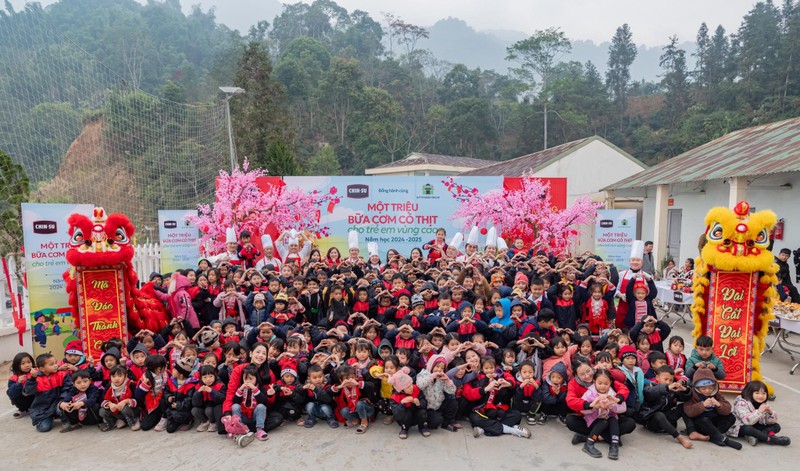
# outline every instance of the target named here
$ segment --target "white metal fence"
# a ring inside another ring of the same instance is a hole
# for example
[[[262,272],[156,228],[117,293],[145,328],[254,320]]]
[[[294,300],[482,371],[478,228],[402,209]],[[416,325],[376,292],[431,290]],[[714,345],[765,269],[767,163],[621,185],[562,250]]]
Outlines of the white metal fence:
[[[156,272],[160,273],[161,269],[161,256],[159,244],[153,243],[148,244],[137,244],[135,247],[135,254],[132,260],[133,267],[137,273],[141,283],[145,283],[149,280],[149,276],[152,272]]]

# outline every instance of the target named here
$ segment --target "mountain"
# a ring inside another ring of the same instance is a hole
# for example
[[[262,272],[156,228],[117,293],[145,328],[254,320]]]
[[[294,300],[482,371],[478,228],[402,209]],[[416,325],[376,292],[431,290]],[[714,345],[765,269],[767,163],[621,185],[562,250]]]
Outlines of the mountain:
[[[529,36],[524,32],[509,30],[495,30],[477,31],[461,19],[450,17],[439,21],[427,28],[430,35],[429,39],[421,39],[417,46],[431,50],[436,57],[454,63],[462,63],[471,68],[492,69],[504,73],[508,71],[509,62],[505,61],[507,47],[518,41]],[[661,72],[659,65],[659,58],[662,53],[662,46],[649,47],[644,45],[638,45],[638,55],[631,68],[632,80],[637,81],[644,79],[650,81],[659,81]],[[573,40],[571,53],[562,59],[566,61],[574,60],[584,63],[591,60],[601,73],[605,72],[610,42],[597,44],[589,40]],[[692,42],[684,42],[679,46],[687,51],[687,65],[691,71],[694,66],[694,59],[691,55],[695,46]]]

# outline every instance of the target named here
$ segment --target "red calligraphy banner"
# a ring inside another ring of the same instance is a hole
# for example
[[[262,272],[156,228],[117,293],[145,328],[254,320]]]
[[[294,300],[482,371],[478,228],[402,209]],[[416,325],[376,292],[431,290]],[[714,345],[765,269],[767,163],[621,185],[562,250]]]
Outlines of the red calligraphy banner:
[[[79,318],[80,336],[86,356],[97,360],[101,359],[102,353],[102,343],[114,337],[127,339],[126,309],[124,298],[124,289],[122,267],[110,267],[86,269],[78,267],[76,271],[76,280],[79,309]]]
[[[758,273],[730,272],[723,272],[712,270],[710,282],[706,334],[712,337],[714,344],[714,350],[724,366],[726,378],[718,383],[722,391],[741,391],[751,378],[755,307]]]

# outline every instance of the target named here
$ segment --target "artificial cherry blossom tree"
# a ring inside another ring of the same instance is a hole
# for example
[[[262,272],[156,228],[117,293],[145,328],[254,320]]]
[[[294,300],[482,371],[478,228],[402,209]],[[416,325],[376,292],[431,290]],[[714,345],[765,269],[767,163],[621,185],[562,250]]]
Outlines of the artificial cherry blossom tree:
[[[327,196],[315,191],[309,194],[298,188],[288,189],[284,186],[273,186],[263,192],[257,185],[257,178],[268,176],[268,171],[263,169],[249,169],[249,163],[246,158],[241,169],[236,169],[230,174],[221,169],[217,180],[216,201],[213,205],[202,204],[198,205],[198,216],[188,216],[187,220],[195,224],[201,231],[200,245],[208,253],[217,253],[224,250],[227,227],[234,227],[237,233],[247,229],[254,234],[265,234],[270,226],[279,233],[289,229],[314,233],[318,236],[328,236],[328,228],[319,225],[320,208],[324,203],[333,204],[340,202],[334,187]]]
[[[596,210],[603,204],[593,202],[587,196],[579,199],[566,209],[558,210],[552,205],[550,193],[550,184],[532,176],[532,173],[526,173],[522,179],[522,188],[518,190],[498,189],[482,194],[476,189],[463,186],[451,177],[442,181],[453,196],[460,200],[461,204],[450,219],[463,219],[465,229],[474,226],[482,227],[499,226],[507,238],[521,237],[530,246],[541,248],[557,254],[567,251],[573,242],[577,239],[579,226],[593,223],[596,217]]]

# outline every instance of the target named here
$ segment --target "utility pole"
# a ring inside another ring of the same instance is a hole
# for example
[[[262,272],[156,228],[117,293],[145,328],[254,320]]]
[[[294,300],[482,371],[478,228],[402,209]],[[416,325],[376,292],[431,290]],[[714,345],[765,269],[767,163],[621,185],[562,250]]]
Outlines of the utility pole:
[[[237,94],[245,93],[244,89],[237,87],[218,87],[226,96],[225,100],[226,112],[227,127],[229,142],[229,152],[231,171],[232,173],[237,167],[237,161],[233,137],[232,124],[230,110],[230,100]]]

